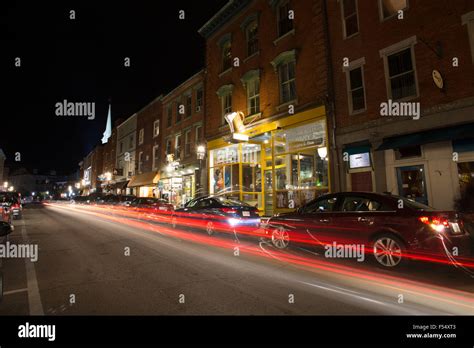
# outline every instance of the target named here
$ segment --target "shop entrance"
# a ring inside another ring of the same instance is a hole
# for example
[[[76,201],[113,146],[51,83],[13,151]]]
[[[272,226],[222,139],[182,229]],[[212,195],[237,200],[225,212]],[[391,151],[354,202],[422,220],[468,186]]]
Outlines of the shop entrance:
[[[408,198],[427,205],[428,204],[428,200],[426,188],[426,184],[424,170],[424,165],[417,165],[413,166],[400,167],[397,169],[398,187],[400,196]]]

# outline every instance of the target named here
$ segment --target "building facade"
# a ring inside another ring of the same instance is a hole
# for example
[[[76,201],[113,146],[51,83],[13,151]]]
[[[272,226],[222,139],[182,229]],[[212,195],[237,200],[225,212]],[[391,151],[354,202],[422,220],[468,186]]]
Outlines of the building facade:
[[[114,126],[111,131],[111,134],[107,141],[103,146],[103,168],[102,172],[99,176],[103,193],[108,194],[115,193],[116,187],[115,177],[116,169],[116,161],[117,139],[117,126],[122,123],[122,120],[117,120],[114,124]]]
[[[116,182],[116,194],[128,194],[132,195],[136,193],[136,188],[131,187],[127,187],[128,183],[135,174],[136,146],[137,114],[134,114],[117,126],[116,155],[116,169],[114,173],[114,178]]]
[[[161,140],[162,134],[161,130],[162,118],[162,105],[161,101],[162,97],[161,95],[143,108],[137,114],[137,140],[135,170],[135,174],[128,184],[129,188],[135,189],[135,194],[139,197],[158,197],[157,184],[160,176],[159,175],[160,162],[162,158],[161,153]]]
[[[164,134],[162,138],[160,170],[160,179],[158,184],[160,196],[176,206],[181,206],[193,198],[206,192],[205,168],[197,154],[199,149],[204,149],[204,132],[205,94],[204,71],[201,70],[163,97],[162,127]]]
[[[229,2],[198,31],[206,40],[206,108],[205,135],[207,142],[208,189],[210,194],[224,194],[254,205],[265,215],[293,210],[331,189],[329,140],[330,119],[327,115],[327,106],[329,74],[325,22],[325,2],[317,0],[235,0]]]
[[[336,186],[340,190],[389,192],[414,199],[440,209],[451,209],[463,186],[474,178],[474,54],[474,2],[461,0],[445,1],[380,0],[376,1],[342,0],[328,2],[328,12],[334,86],[338,172],[341,174]]]

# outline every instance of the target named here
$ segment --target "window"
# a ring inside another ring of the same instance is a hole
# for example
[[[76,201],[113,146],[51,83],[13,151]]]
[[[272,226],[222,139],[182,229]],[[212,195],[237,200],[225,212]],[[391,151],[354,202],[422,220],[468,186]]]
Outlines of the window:
[[[133,148],[134,144],[134,137],[132,134],[129,138],[129,149]]]
[[[260,86],[260,82],[258,78],[256,78],[246,83],[247,89],[247,99],[248,111],[248,115],[252,115],[256,114],[260,112],[260,100],[259,96]]]
[[[143,128],[139,130],[139,145],[143,144],[144,140],[144,130]]]
[[[357,0],[341,0],[342,13],[343,25],[343,30],[344,38],[350,37],[354,35],[359,32],[358,25],[357,2]]]
[[[290,17],[290,13],[291,9],[290,6],[289,1],[284,1],[279,5],[278,10],[278,29],[279,37],[280,37],[286,34],[292,30],[293,30],[293,21]]]
[[[422,155],[421,146],[419,145],[415,145],[417,146],[411,146],[407,147],[399,148],[395,150],[395,157],[397,160],[409,158],[421,157]]]
[[[226,116],[225,115],[232,112],[232,95],[230,92],[222,97],[222,116]],[[225,122],[224,117],[223,118],[223,125]]]
[[[172,139],[170,138],[168,138],[166,142],[166,153],[167,155],[172,154]]]
[[[398,11],[406,9],[408,5],[407,0],[379,0],[379,4],[381,19],[383,20],[391,17],[397,14],[399,12]]]
[[[121,141],[119,145],[120,153],[124,152],[123,151],[123,142]]]
[[[200,112],[202,110],[203,102],[203,89],[201,86],[196,92],[196,112]]]
[[[394,100],[405,100],[415,98],[418,96],[418,91],[415,60],[414,47],[417,41],[415,35],[409,38],[384,49],[380,50],[380,55],[384,60],[384,66],[386,78],[387,90],[388,99]]]
[[[307,214],[321,212],[332,212],[336,210],[337,198],[338,197],[330,197],[332,198],[318,199],[316,200],[307,204],[307,205],[302,208],[302,213]]]
[[[347,74],[348,82],[347,80],[348,85],[349,107],[349,113],[351,114],[362,111],[366,109],[365,94],[364,82],[363,75],[363,66],[359,66],[352,69],[348,70]]]
[[[345,197],[342,207],[342,212],[356,212],[373,211],[377,211],[382,209],[382,205],[380,202],[363,197],[358,197],[356,196],[352,197],[348,196],[350,197]]]
[[[416,95],[417,94],[415,80],[415,74],[412,60],[411,47],[404,50],[388,56],[387,58],[390,83],[391,96],[393,100],[397,100]]]
[[[190,93],[185,96],[185,109],[186,117],[190,117],[192,114],[192,94]]]
[[[278,69],[279,73],[280,85],[280,97],[282,103],[286,103],[292,101],[296,99],[295,73],[295,61],[291,61],[280,64]]]
[[[154,145],[153,148],[153,165],[152,163],[153,170],[156,170],[158,165],[159,155],[159,145]]]
[[[467,26],[468,34],[470,45],[472,61],[473,65],[474,63],[474,11],[472,11],[467,13],[462,16],[462,24]]]
[[[167,107],[167,127],[171,127],[172,125],[172,115],[173,117],[172,113],[173,113],[171,104],[170,103]]]
[[[247,56],[250,56],[258,52],[258,24],[256,20],[255,20],[247,26],[246,30],[247,46]]]
[[[142,172],[143,158],[143,152],[141,151],[139,152],[138,161],[138,172],[140,173]]]
[[[185,156],[187,157],[191,155],[191,129],[190,129],[185,132]]]
[[[181,157],[181,134],[179,134],[175,136],[175,160],[179,160]]]
[[[175,103],[176,107],[176,123],[177,123],[181,122],[182,114],[180,111],[181,111],[181,105],[180,101],[176,101]]]
[[[160,120],[155,120],[153,124],[153,136],[154,138],[158,136],[159,134],[160,129],[159,128],[160,124]]]
[[[195,131],[195,142],[197,143],[201,141],[203,137],[202,131],[202,127],[203,126],[200,125],[196,126]]]
[[[226,71],[232,67],[232,61],[231,46],[231,42],[232,41],[228,40],[222,45],[221,51],[222,57],[222,72]]]

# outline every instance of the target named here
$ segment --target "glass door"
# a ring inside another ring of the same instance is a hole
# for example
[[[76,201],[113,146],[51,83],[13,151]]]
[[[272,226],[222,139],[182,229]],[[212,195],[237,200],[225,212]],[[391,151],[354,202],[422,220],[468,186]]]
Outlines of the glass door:
[[[417,165],[411,166],[401,167],[397,168],[397,174],[399,194],[404,197],[411,199],[424,204],[428,204],[428,200],[426,188],[426,184],[424,170],[424,165]]]

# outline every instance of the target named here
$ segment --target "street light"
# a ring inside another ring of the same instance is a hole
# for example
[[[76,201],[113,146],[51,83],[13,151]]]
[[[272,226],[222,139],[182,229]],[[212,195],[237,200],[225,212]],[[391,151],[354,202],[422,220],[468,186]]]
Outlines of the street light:
[[[200,144],[197,148],[197,157],[199,160],[203,160],[205,155],[205,146],[201,145]]]
[[[318,151],[318,155],[323,159],[325,159],[327,156],[328,150],[327,152],[327,147],[320,147],[316,150]]]
[[[8,182],[6,180],[3,184],[3,188],[4,186],[5,190],[8,186]]]

